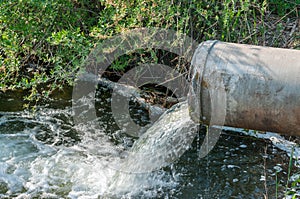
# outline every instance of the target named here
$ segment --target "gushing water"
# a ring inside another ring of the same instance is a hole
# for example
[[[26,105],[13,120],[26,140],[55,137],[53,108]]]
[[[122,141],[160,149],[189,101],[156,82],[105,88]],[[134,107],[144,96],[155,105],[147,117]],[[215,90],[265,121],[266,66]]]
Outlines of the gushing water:
[[[1,126],[0,179],[0,197],[11,196],[18,198],[33,197],[46,197],[58,198],[62,197],[79,198],[96,198],[103,195],[112,194],[120,197],[125,194],[134,195],[144,191],[154,196],[153,187],[174,187],[177,183],[173,180],[174,175],[159,169],[172,162],[184,152],[190,145],[195,135],[195,126],[188,116],[187,104],[180,104],[166,112],[133,146],[131,150],[127,151],[120,145],[114,144],[103,129],[97,129],[96,120],[84,125],[72,126],[71,113],[70,109],[60,110],[42,108],[34,115],[25,112],[7,113],[3,114],[0,121]]]
[[[130,190],[138,191],[154,185],[151,176],[153,172],[173,162],[185,152],[190,146],[197,133],[197,127],[189,117],[187,101],[174,106],[163,114],[134,144],[130,151],[128,153],[126,158],[119,165],[115,165],[117,172],[113,177],[109,189],[110,193],[122,192],[126,193]]]
[[[254,140],[250,137],[241,137],[236,134],[223,134],[214,149],[207,158],[199,159],[198,149],[196,145],[201,144],[201,133],[198,137],[199,143],[194,143],[187,153],[183,153],[190,145],[195,135],[197,126],[189,119],[187,106],[184,102],[173,107],[161,116],[135,143],[132,137],[125,136],[109,118],[105,105],[101,104],[101,111],[96,121],[92,121],[87,124],[73,125],[71,108],[58,109],[48,108],[39,108],[35,114],[24,111],[16,112],[0,112],[0,198],[121,198],[217,198],[240,197],[261,198],[266,191],[267,186],[270,198],[275,196],[275,176],[277,175],[280,183],[285,185],[285,180],[289,158],[277,148],[269,144],[265,152],[266,143],[260,140]],[[284,186],[279,186],[279,193],[283,192]],[[180,159],[171,164],[180,155]]]

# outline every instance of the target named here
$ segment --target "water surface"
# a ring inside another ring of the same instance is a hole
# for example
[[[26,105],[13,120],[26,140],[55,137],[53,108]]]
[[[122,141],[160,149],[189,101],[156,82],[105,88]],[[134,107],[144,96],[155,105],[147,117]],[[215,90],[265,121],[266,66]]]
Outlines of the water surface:
[[[205,136],[205,127],[195,134],[184,114],[176,114],[165,127],[160,124],[162,131],[153,127],[152,132],[147,134],[139,141],[123,133],[112,119],[110,109],[110,97],[109,90],[101,89],[98,94],[97,105],[97,121],[92,121],[88,124],[74,125],[72,118],[72,109],[68,106],[40,106],[35,113],[9,108],[3,99],[1,103],[0,124],[0,198],[95,198],[113,195],[119,198],[244,198],[263,198],[265,194],[270,198],[275,198],[276,188],[276,171],[278,171],[279,195],[282,195],[287,178],[287,170],[289,159],[285,153],[266,141],[228,131],[223,133],[215,148],[205,158],[199,159],[199,148]],[[196,137],[187,151],[177,150],[178,155],[183,154],[178,160],[170,164],[174,159],[172,143],[188,144],[192,141],[180,139],[182,135],[188,135]],[[136,107],[132,107],[132,115],[137,115],[136,122],[147,123],[147,115],[142,111]],[[144,159],[140,156],[129,156],[131,151],[148,151]],[[116,180],[120,174],[120,168],[125,169],[126,177],[124,182]],[[176,134],[177,142],[172,141],[171,133],[177,130],[182,134]],[[177,119],[183,123],[178,126],[167,126]],[[161,140],[150,139],[161,135]],[[139,161],[134,164],[128,157]],[[144,141],[145,145],[137,144]],[[155,166],[160,164],[164,167]],[[158,162],[154,161],[155,157]],[[172,131],[168,131],[171,127]]]

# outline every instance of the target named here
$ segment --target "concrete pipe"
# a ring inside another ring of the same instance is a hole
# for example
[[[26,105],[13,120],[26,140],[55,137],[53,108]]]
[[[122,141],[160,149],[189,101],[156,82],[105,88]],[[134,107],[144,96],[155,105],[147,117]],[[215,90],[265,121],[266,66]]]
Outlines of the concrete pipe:
[[[256,130],[277,132],[283,134],[300,136],[300,50],[293,50],[228,43],[217,41],[207,41],[200,44],[194,55],[192,62],[192,82],[188,97],[189,108],[191,117],[194,121],[210,125],[221,125]],[[220,117],[215,119],[211,117]]]

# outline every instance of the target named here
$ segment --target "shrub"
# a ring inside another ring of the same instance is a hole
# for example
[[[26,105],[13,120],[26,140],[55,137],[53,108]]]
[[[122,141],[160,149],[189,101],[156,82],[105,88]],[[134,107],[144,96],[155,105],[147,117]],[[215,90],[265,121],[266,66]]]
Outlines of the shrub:
[[[33,0],[25,0],[19,1],[7,0],[0,4],[0,90],[4,91],[8,89],[21,89],[30,90],[26,99],[34,102],[39,100],[41,96],[46,97],[55,89],[60,89],[64,85],[72,85],[79,67],[90,51],[98,42],[130,29],[141,27],[156,27],[172,29],[190,36],[199,42],[210,39],[216,39],[233,42],[240,42],[252,44],[262,44],[260,38],[264,38],[267,30],[264,25],[264,20],[267,10],[281,16],[287,11],[296,16],[297,12],[290,12],[299,4],[282,0],[278,1],[272,0],[220,0],[192,0],[188,1],[178,0],[169,1],[149,0],[131,0],[127,1],[119,0],[85,0],[81,1],[73,0],[49,0],[45,1]],[[130,63],[143,62],[157,62],[162,56],[170,60],[173,55],[151,49],[146,49],[138,52],[123,56],[111,65],[114,70],[123,71]]]

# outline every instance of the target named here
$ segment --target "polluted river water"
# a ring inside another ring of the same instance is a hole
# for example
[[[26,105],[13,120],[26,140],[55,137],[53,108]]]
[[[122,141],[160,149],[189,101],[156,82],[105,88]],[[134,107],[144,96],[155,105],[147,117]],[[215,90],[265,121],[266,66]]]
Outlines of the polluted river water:
[[[218,142],[212,151],[205,158],[199,158],[199,150],[206,133],[204,127],[195,126],[188,117],[188,111],[185,103],[173,107],[165,113],[138,139],[126,135],[118,127],[112,118],[110,107],[110,90],[101,87],[98,91],[96,102],[97,114],[97,120],[85,125],[74,125],[72,118],[72,109],[69,102],[65,101],[61,107],[61,101],[38,107],[35,112],[14,109],[19,104],[15,98],[7,99],[1,96],[0,129],[0,198],[263,198],[267,196],[268,198],[283,197],[288,176],[289,155],[268,141],[228,130],[223,131]],[[143,125],[147,124],[148,117],[146,111],[141,110],[137,105],[131,105],[131,112],[136,122]],[[290,175],[299,172],[299,168],[293,166]]]

